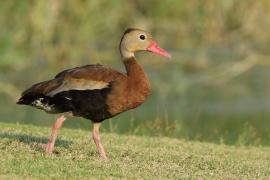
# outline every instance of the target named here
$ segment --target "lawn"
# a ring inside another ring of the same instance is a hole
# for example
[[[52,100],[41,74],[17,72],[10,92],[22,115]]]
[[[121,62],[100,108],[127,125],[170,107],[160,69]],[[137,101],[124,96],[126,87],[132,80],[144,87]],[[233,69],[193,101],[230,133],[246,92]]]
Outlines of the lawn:
[[[92,141],[90,132],[84,130],[70,129],[64,128],[60,130],[59,136],[54,154],[50,156],[43,153],[37,144],[46,142],[50,131],[48,127],[40,127],[28,125],[0,123],[0,179],[48,179],[69,178],[67,179],[82,178],[126,178],[145,179],[186,178],[199,179],[204,178],[227,179],[250,179],[259,178],[270,179],[270,148],[266,147],[240,146],[231,146],[175,139],[163,137],[144,137],[128,135],[123,135],[103,133],[102,138],[104,145],[107,149],[110,160],[106,161],[100,160],[94,146]]]

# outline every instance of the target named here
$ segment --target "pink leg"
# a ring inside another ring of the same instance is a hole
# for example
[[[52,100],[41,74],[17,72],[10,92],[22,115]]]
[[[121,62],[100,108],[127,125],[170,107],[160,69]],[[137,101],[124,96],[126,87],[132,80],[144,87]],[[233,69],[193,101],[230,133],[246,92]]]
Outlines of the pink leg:
[[[63,123],[66,119],[67,118],[63,115],[57,119],[52,130],[51,136],[47,144],[42,145],[43,149],[45,149],[45,150],[48,154],[52,154],[54,147],[55,142],[57,137],[57,133],[58,129],[62,126]]]
[[[99,130],[101,123],[94,123],[93,126],[93,131],[92,133],[93,139],[95,143],[98,150],[99,154],[102,159],[107,159],[106,153],[105,150],[100,141],[100,135]]]

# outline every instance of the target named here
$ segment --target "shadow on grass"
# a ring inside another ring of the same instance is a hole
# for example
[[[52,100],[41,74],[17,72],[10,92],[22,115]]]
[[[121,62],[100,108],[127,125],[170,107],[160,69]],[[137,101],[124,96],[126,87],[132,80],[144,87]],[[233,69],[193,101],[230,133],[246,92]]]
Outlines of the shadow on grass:
[[[16,140],[20,142],[22,142],[26,144],[44,144],[48,142],[48,138],[35,136],[24,134],[15,133],[9,132],[0,132],[0,138],[7,138],[12,140]],[[57,139],[55,145],[58,146],[66,148],[68,148],[72,143],[71,141],[61,140],[62,139]]]

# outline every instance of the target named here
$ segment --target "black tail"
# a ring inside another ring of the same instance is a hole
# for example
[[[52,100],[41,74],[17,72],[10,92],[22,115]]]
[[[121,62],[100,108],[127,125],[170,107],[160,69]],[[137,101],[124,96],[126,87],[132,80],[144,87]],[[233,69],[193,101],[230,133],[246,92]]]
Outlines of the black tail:
[[[22,97],[15,103],[20,105],[23,104],[27,104],[25,100],[26,99],[23,99]]]
[[[16,104],[31,105],[33,102],[34,101],[39,98],[45,96],[41,94],[26,93],[28,94],[25,94],[20,98]]]

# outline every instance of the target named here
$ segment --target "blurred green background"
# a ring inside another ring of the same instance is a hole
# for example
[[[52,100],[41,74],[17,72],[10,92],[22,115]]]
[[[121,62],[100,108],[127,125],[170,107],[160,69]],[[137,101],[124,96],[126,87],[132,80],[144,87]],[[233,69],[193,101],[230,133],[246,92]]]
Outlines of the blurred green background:
[[[153,34],[159,45],[170,52],[173,56],[171,60],[164,59],[149,53],[141,53],[136,56],[148,74],[152,84],[152,94],[142,106],[105,122],[102,131],[143,135],[171,136],[179,138],[229,144],[251,145],[269,145],[270,135],[269,131],[270,125],[270,48],[270,0],[264,0],[257,1],[251,0],[189,0],[132,0],[128,1],[120,0],[24,0],[0,1],[0,121],[18,123],[29,123],[37,125],[51,126],[57,116],[48,114],[30,107],[14,105],[21,91],[27,88],[34,83],[52,78],[55,74],[64,69],[86,64],[99,63],[113,67],[124,72],[124,68],[121,62],[118,47],[121,36],[126,28],[133,27],[144,29]],[[89,121],[79,118],[75,120],[66,121],[66,127],[91,129]]]

